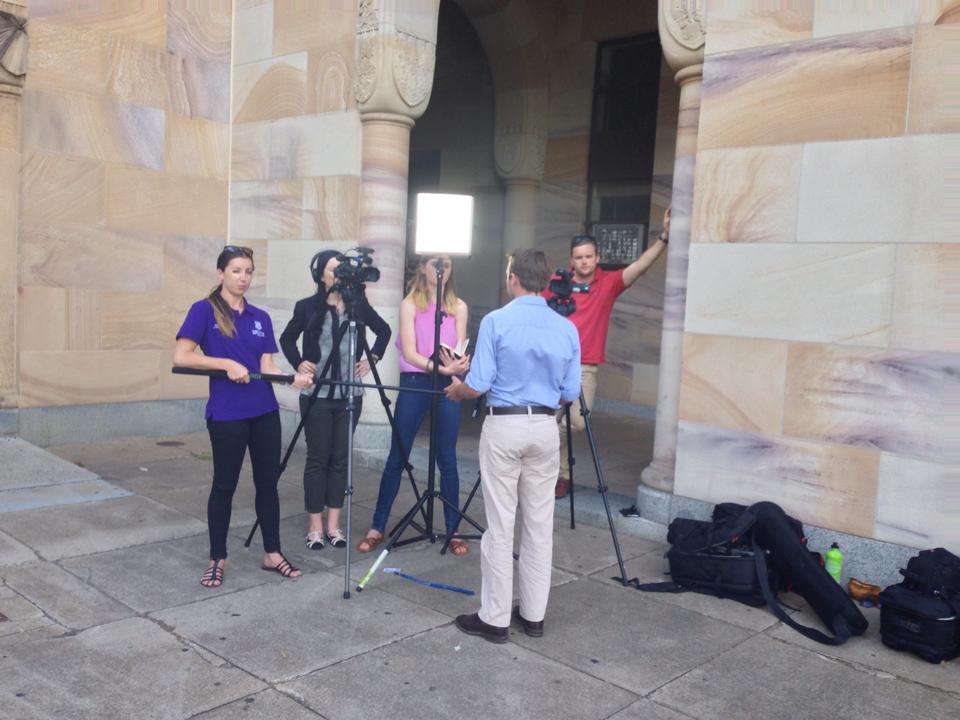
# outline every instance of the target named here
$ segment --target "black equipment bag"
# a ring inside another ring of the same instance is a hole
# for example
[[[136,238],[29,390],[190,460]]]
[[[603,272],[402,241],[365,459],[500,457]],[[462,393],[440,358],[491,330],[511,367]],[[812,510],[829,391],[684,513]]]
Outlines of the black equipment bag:
[[[881,607],[881,637],[884,644],[895,649],[909,651],[930,662],[937,663],[960,656],[960,563],[960,559],[943,548],[922,551],[908,562],[907,568],[900,571],[906,580],[883,590],[879,596]]]
[[[670,564],[671,582],[639,585],[637,589],[655,592],[680,592],[691,590],[736,600],[752,606],[768,605],[778,619],[807,637],[823,644],[840,645],[851,636],[865,633],[868,623],[850,599],[822,566],[819,555],[808,550],[801,523],[788,515],[775,503],[761,502],[748,508],[730,503],[716,505],[712,522],[677,518],[669,525],[668,540],[672,546],[666,556]],[[788,615],[776,598],[777,591],[789,588],[805,598],[832,633],[832,637],[812,628],[801,625]]]

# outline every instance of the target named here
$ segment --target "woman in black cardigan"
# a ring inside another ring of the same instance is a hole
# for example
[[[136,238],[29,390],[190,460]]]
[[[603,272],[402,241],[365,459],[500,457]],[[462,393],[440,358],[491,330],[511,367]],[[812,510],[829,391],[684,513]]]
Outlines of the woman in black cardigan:
[[[333,355],[326,379],[347,379],[349,369],[348,362],[355,362],[355,376],[362,379],[369,371],[369,366],[361,351],[366,328],[371,329],[377,338],[370,354],[374,361],[382,357],[391,335],[390,327],[373,309],[363,297],[358,306],[358,344],[356,358],[348,358],[348,336],[344,329],[338,347],[333,346],[334,338],[347,322],[343,301],[338,292],[331,290],[336,282],[334,270],[340,263],[340,252],[331,250],[317,253],[310,265],[317,288],[317,293],[297,302],[291,319],[280,337],[280,346],[286,358],[297,371],[318,377],[328,357]],[[345,547],[347,542],[339,526],[340,513],[345,499],[347,459],[347,388],[332,385],[322,387],[312,408],[307,412],[312,388],[301,392],[300,403],[307,446],[307,457],[304,470],[305,507],[309,520],[305,542],[307,549],[323,549],[325,541],[322,512],[327,509],[326,538],[335,548]],[[362,388],[354,388],[356,413],[354,417],[354,430],[362,407]],[[302,336],[302,355],[296,342]]]

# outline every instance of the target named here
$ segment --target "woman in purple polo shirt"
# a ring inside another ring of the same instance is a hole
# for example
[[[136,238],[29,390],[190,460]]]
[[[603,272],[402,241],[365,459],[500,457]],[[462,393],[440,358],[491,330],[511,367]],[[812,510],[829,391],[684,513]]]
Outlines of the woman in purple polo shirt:
[[[245,454],[249,447],[256,495],[255,506],[264,545],[263,569],[280,573],[283,577],[299,577],[301,573],[281,553],[279,525],[278,473],[281,449],[281,428],[278,405],[271,384],[261,381],[250,382],[249,372],[280,373],[271,355],[278,351],[270,318],[265,312],[245,302],[244,295],[250,285],[254,269],[252,249],[228,244],[216,259],[219,283],[208,297],[193,304],[177,334],[174,366],[226,371],[228,378],[210,378],[206,416],[213,454],[214,476],[207,508],[210,543],[210,564],[200,580],[203,587],[216,588],[223,583],[232,500]],[[299,373],[293,385],[301,389],[308,387],[313,378]]]

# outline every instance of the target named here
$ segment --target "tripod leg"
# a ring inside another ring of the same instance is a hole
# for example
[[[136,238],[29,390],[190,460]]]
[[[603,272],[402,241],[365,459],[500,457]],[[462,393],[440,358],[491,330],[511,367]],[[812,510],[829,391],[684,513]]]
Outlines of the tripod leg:
[[[459,528],[460,521],[465,517],[479,530],[482,535],[485,529],[471,521],[465,513],[475,496],[480,486],[481,480],[481,476],[478,470],[477,479],[472,488],[465,503],[462,508],[458,510],[458,520],[453,532],[448,535],[441,550],[441,555],[446,553],[453,538],[453,533],[456,533]]]
[[[369,346],[364,338],[360,338],[361,343],[377,388],[380,399],[391,428],[391,441],[403,450],[394,416],[390,408],[391,402],[384,391],[379,373],[373,360]],[[415,496],[415,500],[419,503],[420,497],[420,492],[412,473],[413,467],[409,460],[409,456],[412,446],[407,451],[403,464]],[[420,529],[416,523],[412,523],[416,529]],[[424,511],[423,517],[426,524],[426,515]]]
[[[629,584],[636,584],[638,579],[627,580],[621,548],[614,523],[614,519],[610,508],[608,496],[608,489],[605,482],[596,444],[589,418],[590,412],[587,408],[581,392],[581,399],[585,423],[585,429],[597,477],[598,487],[604,506],[613,542],[619,568],[620,576],[613,578],[625,586]]]
[[[573,470],[576,461],[573,453],[571,420],[570,413],[571,404],[567,404],[564,409],[566,430],[566,441],[568,461],[568,470],[570,486],[569,488],[570,508],[570,528],[575,530],[574,481],[574,474]],[[581,406],[581,411],[586,407]],[[583,397],[581,393],[581,401]]]

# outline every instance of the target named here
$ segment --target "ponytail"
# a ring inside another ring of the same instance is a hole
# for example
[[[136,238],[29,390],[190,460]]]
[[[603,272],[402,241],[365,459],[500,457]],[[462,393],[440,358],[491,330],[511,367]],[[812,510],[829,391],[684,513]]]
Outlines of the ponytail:
[[[236,334],[236,330],[232,311],[228,304],[223,298],[221,294],[222,284],[215,287],[208,296],[208,300],[212,305],[217,325],[219,327],[221,334],[224,338],[233,338]]]

